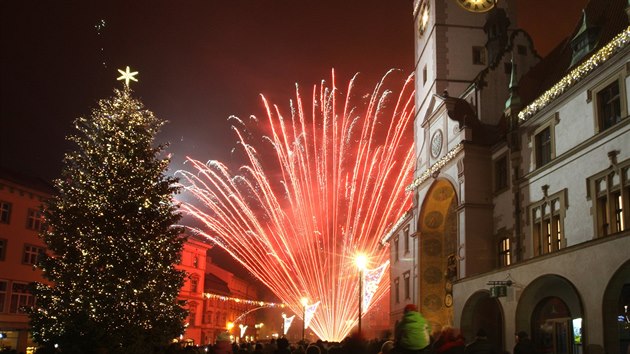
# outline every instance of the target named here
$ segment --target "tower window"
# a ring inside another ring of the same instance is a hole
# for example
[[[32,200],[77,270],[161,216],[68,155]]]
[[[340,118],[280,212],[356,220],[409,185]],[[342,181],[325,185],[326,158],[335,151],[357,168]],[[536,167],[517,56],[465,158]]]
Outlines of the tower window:
[[[423,85],[426,84],[427,80],[427,67],[426,64],[423,68],[422,73]]]
[[[473,46],[472,48],[472,52],[473,64],[476,65],[485,65],[487,64],[487,60],[486,49],[483,47],[477,46]]]
[[[509,266],[511,263],[511,258],[510,260],[511,252],[511,245],[509,237],[505,237],[500,240],[499,241],[499,260],[500,266],[504,267],[505,266]]]
[[[551,161],[552,155],[551,127],[546,127],[535,136],[536,162],[536,167],[540,167],[546,164]]]
[[[598,111],[598,115],[600,131],[607,129],[620,122],[621,118],[621,103],[619,85],[618,79],[616,80],[597,93]]]
[[[495,192],[500,192],[508,187],[508,164],[507,155],[503,155],[497,159],[494,163],[494,187]]]

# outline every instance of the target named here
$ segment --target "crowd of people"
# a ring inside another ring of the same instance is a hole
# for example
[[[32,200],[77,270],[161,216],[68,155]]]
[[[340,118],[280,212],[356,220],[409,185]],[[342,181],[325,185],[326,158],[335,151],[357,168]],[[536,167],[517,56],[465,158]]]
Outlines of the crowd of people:
[[[285,338],[272,339],[264,342],[246,342],[240,343],[232,342],[227,332],[220,334],[213,345],[182,347],[178,344],[174,344],[169,347],[158,350],[155,354],[309,354],[505,354],[494,346],[483,329],[478,330],[474,339],[467,342],[459,330],[451,327],[445,327],[432,331],[428,322],[417,309],[415,305],[411,304],[406,306],[402,317],[396,326],[393,338],[386,337],[380,339],[366,340],[355,334],[348,337],[341,342],[330,342],[319,340],[313,343],[303,342],[291,343]],[[516,344],[512,354],[536,354],[536,350],[525,331],[516,334]],[[59,350],[38,350],[37,354],[59,353]]]
[[[451,327],[444,327],[437,331],[432,331],[428,322],[417,309],[415,305],[411,304],[405,307],[401,320],[397,323],[394,334],[394,338],[385,338],[366,341],[355,334],[338,343],[319,340],[313,343],[302,342],[291,343],[285,338],[273,339],[264,343],[231,343],[227,334],[218,337],[214,345],[195,348],[191,347],[180,349],[185,353],[202,354],[206,353],[217,354],[503,354],[488,339],[487,333],[482,329],[478,330],[474,339],[467,342],[459,330]],[[518,332],[513,354],[536,354],[535,349],[526,332]]]

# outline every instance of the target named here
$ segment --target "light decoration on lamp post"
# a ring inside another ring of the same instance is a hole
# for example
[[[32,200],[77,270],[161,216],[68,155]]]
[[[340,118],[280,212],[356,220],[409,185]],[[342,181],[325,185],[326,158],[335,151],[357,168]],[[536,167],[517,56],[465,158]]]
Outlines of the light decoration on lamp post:
[[[368,260],[366,254],[358,254],[355,259],[355,263],[359,271],[359,286],[358,307],[359,305],[358,312],[358,334],[361,338],[361,318],[363,310],[363,280],[364,270],[366,269]]]
[[[295,317],[295,315],[288,317],[283,313],[282,312],[283,324],[283,335],[287,336],[286,335]]]
[[[239,324],[240,332],[240,337],[243,338],[246,331],[248,327],[247,325]]]

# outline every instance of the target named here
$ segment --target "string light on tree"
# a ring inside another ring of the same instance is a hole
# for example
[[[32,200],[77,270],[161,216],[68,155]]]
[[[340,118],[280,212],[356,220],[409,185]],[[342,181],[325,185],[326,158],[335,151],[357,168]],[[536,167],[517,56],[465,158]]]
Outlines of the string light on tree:
[[[125,75],[127,87],[123,90],[114,90],[114,96],[100,101],[89,117],[75,119],[76,133],[67,138],[78,146],[65,155],[62,176],[54,183],[58,193],[46,203],[45,216],[49,228],[41,235],[48,253],[42,257],[40,265],[48,284],[37,283],[33,289],[38,303],[30,312],[33,338],[46,347],[57,343],[64,353],[84,353],[102,349],[109,352],[153,353],[153,348],[166,345],[183,333],[187,312],[177,299],[184,280],[184,273],[174,267],[179,263],[183,245],[182,228],[175,226],[181,218],[172,196],[179,191],[176,179],[165,174],[170,161],[160,156],[166,145],[153,146],[154,139],[165,122],[146,109],[140,101],[132,97],[127,80],[137,81],[128,67]]]

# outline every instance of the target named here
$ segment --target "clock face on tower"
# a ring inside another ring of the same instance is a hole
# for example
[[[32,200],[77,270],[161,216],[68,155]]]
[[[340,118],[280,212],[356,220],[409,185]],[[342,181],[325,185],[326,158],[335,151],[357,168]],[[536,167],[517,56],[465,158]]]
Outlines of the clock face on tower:
[[[437,158],[441,152],[443,140],[442,132],[441,130],[437,130],[433,135],[431,139],[431,155],[433,158]]]
[[[463,8],[469,11],[474,12],[486,12],[492,9],[496,4],[496,0],[456,0],[457,3]]]

